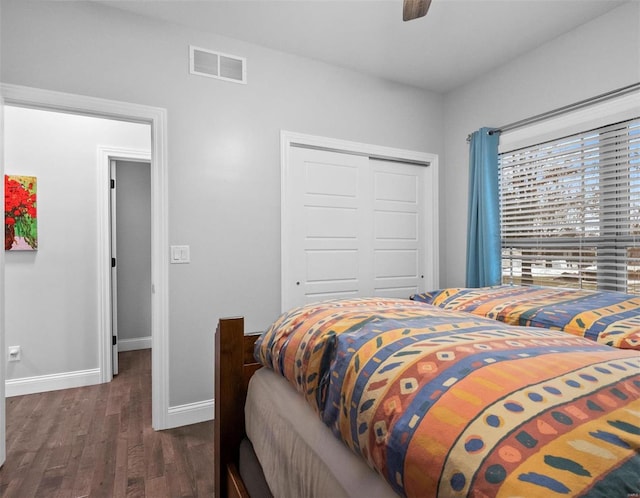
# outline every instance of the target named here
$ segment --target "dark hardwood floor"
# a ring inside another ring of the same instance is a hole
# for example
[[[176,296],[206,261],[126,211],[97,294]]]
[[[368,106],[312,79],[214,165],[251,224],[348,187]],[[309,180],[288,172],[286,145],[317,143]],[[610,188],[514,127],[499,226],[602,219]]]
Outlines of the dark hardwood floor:
[[[214,464],[213,421],[157,432],[151,428],[151,359],[150,350],[119,353],[120,373],[111,383],[80,388],[7,398],[7,459],[0,472],[0,496],[21,498],[36,497],[74,498],[83,497],[213,497]]]

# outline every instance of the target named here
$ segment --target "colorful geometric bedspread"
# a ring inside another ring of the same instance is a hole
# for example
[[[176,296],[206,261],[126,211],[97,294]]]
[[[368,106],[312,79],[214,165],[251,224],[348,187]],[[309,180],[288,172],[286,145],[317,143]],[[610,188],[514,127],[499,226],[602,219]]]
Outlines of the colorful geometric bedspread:
[[[447,288],[412,296],[411,299],[428,303],[445,309],[469,312],[514,325],[529,326],[557,329],[615,347],[640,350],[640,296],[609,292],[541,287],[496,286],[481,288]]]
[[[418,302],[388,299],[354,299],[304,306],[283,314],[256,343],[256,359],[285,376],[306,398],[332,432],[376,469],[402,497],[515,497],[593,496],[626,498],[640,493],[640,354],[636,351],[617,349],[562,332],[530,327],[515,327],[467,313],[447,311]]]

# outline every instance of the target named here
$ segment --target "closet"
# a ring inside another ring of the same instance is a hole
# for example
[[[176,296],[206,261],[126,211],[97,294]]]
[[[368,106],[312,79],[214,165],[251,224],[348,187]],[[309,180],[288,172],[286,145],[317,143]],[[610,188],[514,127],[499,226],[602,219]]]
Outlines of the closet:
[[[289,168],[283,172],[283,244],[288,244],[283,249],[283,297],[283,309],[320,300],[363,296],[408,297],[414,293],[428,290],[435,282],[433,234],[437,222],[428,162],[421,164],[363,154],[292,145],[289,151]]]

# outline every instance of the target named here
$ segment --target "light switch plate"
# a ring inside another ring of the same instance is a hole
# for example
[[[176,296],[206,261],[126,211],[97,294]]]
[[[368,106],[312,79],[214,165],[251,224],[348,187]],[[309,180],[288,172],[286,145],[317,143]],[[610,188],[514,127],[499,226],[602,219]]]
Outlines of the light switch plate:
[[[190,247],[187,245],[174,245],[176,246],[171,246],[170,261],[171,264],[183,264],[190,263]]]

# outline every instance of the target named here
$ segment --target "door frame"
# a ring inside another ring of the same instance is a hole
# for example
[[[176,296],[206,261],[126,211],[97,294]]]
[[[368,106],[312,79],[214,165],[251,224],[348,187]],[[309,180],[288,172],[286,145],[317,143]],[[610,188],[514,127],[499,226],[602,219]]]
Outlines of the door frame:
[[[0,254],[0,467],[5,463],[6,457],[6,409],[5,386],[6,371],[5,360],[5,274],[5,255],[3,250]],[[4,107],[5,103],[2,91],[0,89],[0,176],[4,179],[4,163],[5,159],[4,146]],[[4,206],[4,187],[0,191],[0,204]]]
[[[168,267],[169,263],[168,244],[168,168],[167,145],[167,109],[10,84],[0,84],[0,92],[4,99],[4,105],[12,105],[133,122],[151,124],[151,174],[152,230],[152,427],[156,430],[168,429],[169,393],[169,288]],[[96,304],[101,321],[98,339],[101,375],[104,382],[106,366],[104,360],[104,320],[110,309],[105,307],[105,293],[108,298],[109,282],[109,271],[105,272],[104,267],[110,268],[110,259],[104,257],[104,239],[108,240],[104,227],[105,219],[98,220],[101,228],[98,232],[98,255],[102,261],[97,261],[99,299]],[[98,189],[98,196],[102,192],[108,201],[108,191],[103,187]],[[104,206],[104,198],[99,205]]]
[[[110,273],[110,297],[111,337],[112,341],[111,350],[111,370],[112,377],[118,374],[118,314],[117,291],[118,288],[117,277],[117,203],[115,185],[117,180],[116,175],[116,160],[109,158],[109,183],[111,183],[109,190],[110,202],[109,232],[110,240],[110,254],[111,258]]]
[[[290,209],[287,202],[290,183],[292,163],[290,152],[292,147],[305,147],[388,160],[426,166],[424,192],[431,200],[431,204],[425,204],[431,216],[427,217],[426,239],[432,242],[431,246],[427,248],[424,261],[426,268],[431,270],[431,280],[425,281],[425,285],[436,289],[439,285],[439,207],[438,154],[389,147],[281,130],[280,144],[281,150],[281,307],[283,312],[289,309],[287,305],[291,299],[285,282],[290,282],[293,277],[290,273],[290,268],[288,263],[291,259],[290,251],[292,246],[287,229],[291,225],[290,216]]]
[[[112,330],[114,313],[112,301],[113,285],[111,261],[112,243],[111,237],[112,223],[111,190],[110,186],[112,161],[148,162],[153,169],[152,155],[150,151],[113,147],[100,147],[98,149],[98,200],[98,259],[101,263],[98,268],[100,287],[100,315],[99,334],[101,338],[99,344],[99,363],[101,382],[109,382],[113,379],[112,356],[113,352],[112,339]],[[152,355],[154,331],[152,326]],[[152,274],[152,282],[156,281]],[[153,291],[151,290],[153,304]]]

